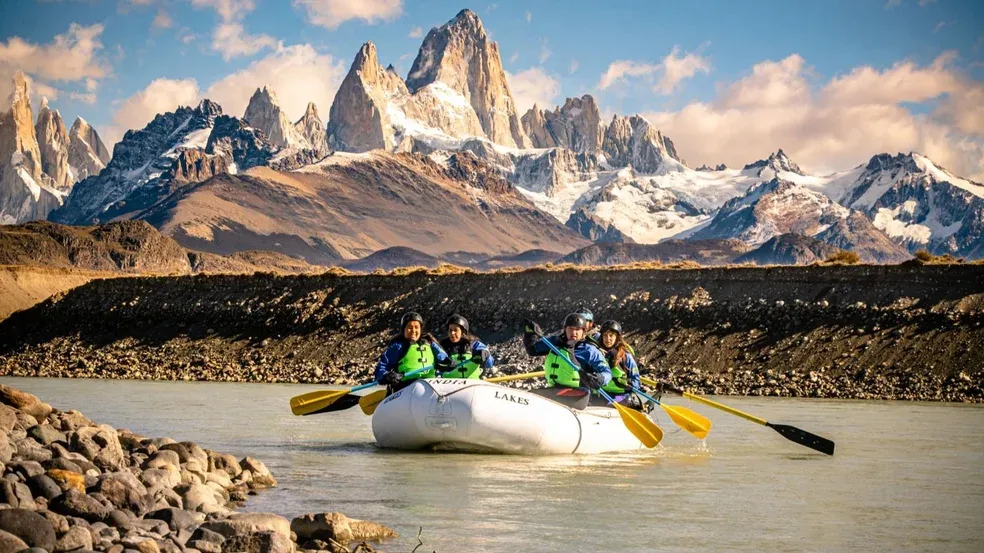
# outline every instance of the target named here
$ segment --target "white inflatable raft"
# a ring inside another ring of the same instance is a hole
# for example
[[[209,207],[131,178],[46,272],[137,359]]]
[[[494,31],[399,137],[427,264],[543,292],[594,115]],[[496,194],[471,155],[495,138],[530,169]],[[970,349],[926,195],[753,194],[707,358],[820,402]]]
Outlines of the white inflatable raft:
[[[578,411],[547,398],[532,393],[478,380],[450,379],[428,379],[418,381],[390,396],[379,405],[372,418],[372,429],[378,445],[385,448],[417,450],[426,449],[535,455],[586,454],[645,449],[644,445],[626,428],[616,410],[609,407],[591,407]]]

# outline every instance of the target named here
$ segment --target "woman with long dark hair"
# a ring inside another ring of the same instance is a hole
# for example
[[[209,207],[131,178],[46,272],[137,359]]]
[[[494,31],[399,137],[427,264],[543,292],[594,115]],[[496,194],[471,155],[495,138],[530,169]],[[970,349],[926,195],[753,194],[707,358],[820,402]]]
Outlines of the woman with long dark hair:
[[[460,315],[454,313],[448,320],[446,324],[448,335],[440,341],[440,346],[449,356],[453,364],[451,370],[441,373],[441,378],[480,378],[484,370],[492,369],[495,361],[486,345],[475,336],[470,333],[468,320]]]
[[[632,388],[640,388],[640,376],[638,366],[631,352],[631,347],[624,341],[621,323],[614,320],[607,320],[600,326],[600,345],[612,372],[612,380],[603,387],[617,402],[635,409],[641,409],[643,404],[639,397],[632,392]]]

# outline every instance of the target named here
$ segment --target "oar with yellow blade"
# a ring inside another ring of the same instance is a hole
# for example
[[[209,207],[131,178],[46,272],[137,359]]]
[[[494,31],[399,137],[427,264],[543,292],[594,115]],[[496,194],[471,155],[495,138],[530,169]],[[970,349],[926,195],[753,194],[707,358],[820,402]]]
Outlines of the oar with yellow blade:
[[[356,391],[376,386],[378,382],[374,381],[347,389],[337,390],[324,390],[314,391],[291,398],[290,403],[292,414],[302,416],[331,411],[330,407],[340,399]],[[430,369],[432,367],[426,367],[407,373],[408,377]],[[350,404],[345,407],[353,406]]]
[[[766,420],[689,392],[663,384],[651,379],[643,378],[644,383],[651,386],[660,386],[666,390],[705,405],[716,408],[763,426],[771,428],[787,439],[804,446],[828,455],[834,455],[835,442],[790,425],[774,424]]]
[[[663,432],[646,414],[624,406],[614,401],[603,389],[598,388],[599,394],[615,407],[627,429],[648,448],[653,448],[660,442],[663,436]],[[540,335],[540,340],[544,343],[559,357],[563,359],[576,371],[580,372],[580,368],[548,340]]]
[[[711,429],[712,423],[708,418],[685,407],[664,404],[658,400],[650,396],[638,388],[632,388],[633,391],[643,397],[647,400],[661,407],[676,424],[699,439],[704,439]]]

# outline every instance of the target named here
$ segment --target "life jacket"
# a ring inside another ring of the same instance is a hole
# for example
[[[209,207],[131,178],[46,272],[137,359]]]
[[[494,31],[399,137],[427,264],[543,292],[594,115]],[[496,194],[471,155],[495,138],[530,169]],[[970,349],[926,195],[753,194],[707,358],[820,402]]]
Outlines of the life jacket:
[[[617,394],[624,393],[630,389],[619,386],[618,382],[623,382],[627,384],[631,383],[628,369],[624,368],[622,364],[625,360],[625,357],[621,363],[615,364],[615,358],[618,350],[614,347],[613,350],[603,350],[612,373],[612,380],[602,388],[607,392]]]
[[[404,377],[402,381],[413,380],[420,378],[433,378],[435,375],[434,365],[435,359],[431,345],[427,340],[422,338],[416,342],[407,344],[407,348],[397,367],[398,371],[405,374],[415,370],[427,367],[432,367],[428,370],[417,374],[411,377]]]
[[[560,386],[576,388],[580,386],[580,381],[579,372],[572,368],[571,365],[551,350],[546,357],[543,366],[548,387]],[[579,366],[578,362],[573,355],[573,349],[567,350],[558,348],[561,352],[577,366]]]
[[[454,344],[447,338],[441,340],[440,345],[449,356],[455,368],[453,370],[442,373],[442,378],[477,379],[481,376],[482,368],[480,364],[471,361],[472,354],[472,350],[474,343],[463,339]]]

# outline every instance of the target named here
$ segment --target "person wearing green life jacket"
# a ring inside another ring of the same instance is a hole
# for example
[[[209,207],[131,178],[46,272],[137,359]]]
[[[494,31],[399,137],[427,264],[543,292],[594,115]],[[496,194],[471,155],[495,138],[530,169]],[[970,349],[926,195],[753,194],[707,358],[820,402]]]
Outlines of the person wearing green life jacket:
[[[526,321],[524,328],[524,347],[530,356],[545,356],[544,367],[547,389],[533,391],[576,409],[584,409],[590,400],[590,395],[581,388],[595,390],[608,384],[611,379],[611,371],[601,351],[585,339],[587,323],[584,317],[578,313],[572,313],[565,318],[563,334],[544,338],[539,325],[532,321]],[[547,340],[577,366],[580,370],[575,370],[568,362],[561,358],[547,345],[543,343],[543,339]]]
[[[601,325],[600,332],[601,348],[612,371],[612,380],[602,388],[617,402],[633,409],[642,410],[644,403],[637,394],[633,393],[632,388],[640,388],[640,373],[636,362],[628,345],[623,338],[621,324],[614,320],[608,320]],[[603,398],[592,398],[591,404],[608,404]]]
[[[449,356],[452,362],[452,369],[441,373],[441,378],[457,378],[476,379],[480,378],[484,370],[491,369],[494,364],[494,359],[486,345],[469,332],[469,322],[462,316],[455,314],[450,317],[446,324],[448,332],[448,336],[440,341],[440,346]]]
[[[597,347],[602,350],[606,349],[602,343],[602,339],[601,332],[595,328],[594,321],[594,316],[591,310],[583,306],[577,310],[588,322],[586,332],[587,340]],[[635,352],[632,346],[627,343],[623,343],[628,352],[634,356]]]
[[[400,390],[420,378],[432,378],[438,375],[440,371],[450,370],[452,366],[451,360],[432,335],[423,333],[424,320],[417,312],[408,312],[402,317],[400,334],[392,339],[381,356],[375,371],[375,378],[378,383],[387,386],[390,393]],[[431,369],[410,377],[405,376],[408,372],[427,367]]]

